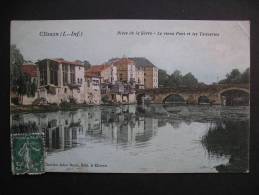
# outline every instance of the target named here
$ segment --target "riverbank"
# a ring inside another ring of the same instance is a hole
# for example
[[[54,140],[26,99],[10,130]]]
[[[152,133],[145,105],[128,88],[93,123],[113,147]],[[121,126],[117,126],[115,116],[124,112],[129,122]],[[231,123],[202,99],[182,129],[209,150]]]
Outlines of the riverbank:
[[[16,113],[33,112],[54,112],[60,110],[75,110],[79,108],[92,106],[90,105],[84,105],[72,104],[70,105],[63,106],[55,105],[10,105],[10,113]]]
[[[68,104],[57,105],[57,104],[39,105],[10,105],[10,113],[20,113],[45,112],[53,112],[61,110],[65,111],[69,111],[76,110],[82,108],[86,108],[96,106],[116,106],[114,107],[125,105],[130,105],[128,104],[119,104],[113,103],[96,105],[86,104],[76,104],[66,103]]]

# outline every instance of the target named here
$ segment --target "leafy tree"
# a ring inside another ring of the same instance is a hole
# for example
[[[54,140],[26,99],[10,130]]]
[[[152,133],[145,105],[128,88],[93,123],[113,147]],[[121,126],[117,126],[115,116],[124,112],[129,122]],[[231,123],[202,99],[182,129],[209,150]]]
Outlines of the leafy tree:
[[[91,64],[86,60],[84,60],[83,63],[85,67],[85,70],[89,69],[91,66]]]
[[[168,82],[169,76],[165,70],[159,69],[158,72],[158,82],[159,86],[163,86],[164,87],[168,86]]]
[[[241,82],[244,83],[249,83],[250,81],[250,68],[248,68],[242,73],[241,78]]]
[[[178,87],[182,85],[182,81],[183,77],[180,71],[179,70],[175,70],[171,75],[169,80],[170,86],[171,87]]]
[[[15,92],[20,96],[27,95],[28,97],[32,97],[34,96],[37,89],[37,85],[36,81],[31,79],[31,77],[23,73],[21,69],[23,62],[24,64],[24,59],[18,48],[16,48],[16,45],[11,45],[10,58],[10,84],[11,90]]]
[[[187,74],[183,76],[181,72],[182,71],[176,70],[169,76],[164,70],[159,70],[159,74],[158,76],[159,81],[159,85],[165,87],[174,87],[172,88],[184,86],[188,87],[192,87],[200,85],[202,86],[206,85],[203,83],[198,83],[198,81],[194,76],[192,73],[187,73]]]
[[[231,83],[238,83],[239,82],[241,78],[241,74],[239,70],[237,69],[233,69],[230,74],[227,74],[226,77],[227,81],[229,81]]]
[[[243,73],[239,73],[241,72],[237,69],[233,69],[230,73],[226,74],[226,78],[218,82],[221,84],[227,84],[244,83],[249,83],[250,77],[250,70],[248,67]]]
[[[188,73],[182,77],[182,85],[185,86],[190,87],[194,87],[198,85],[198,81],[194,76],[193,74],[189,72],[190,73]]]
[[[20,51],[16,46],[17,45],[11,45],[10,52],[10,86],[12,90],[16,91],[17,83],[17,81],[22,75],[21,67],[24,62],[24,59]]]

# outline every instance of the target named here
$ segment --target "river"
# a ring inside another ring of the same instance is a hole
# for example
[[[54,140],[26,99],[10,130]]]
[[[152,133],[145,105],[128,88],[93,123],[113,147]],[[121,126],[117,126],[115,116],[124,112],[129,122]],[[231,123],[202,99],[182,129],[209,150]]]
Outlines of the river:
[[[185,105],[124,105],[119,107],[109,106],[101,106],[89,107],[71,111],[63,111],[40,113],[29,113],[11,114],[11,130],[14,134],[18,131],[39,131],[45,133],[45,139],[47,155],[46,156],[46,171],[53,172],[125,172],[130,173],[141,172],[145,173],[149,172],[154,173],[200,173],[223,172],[248,172],[249,118],[249,106],[215,106],[199,105],[195,106]]]

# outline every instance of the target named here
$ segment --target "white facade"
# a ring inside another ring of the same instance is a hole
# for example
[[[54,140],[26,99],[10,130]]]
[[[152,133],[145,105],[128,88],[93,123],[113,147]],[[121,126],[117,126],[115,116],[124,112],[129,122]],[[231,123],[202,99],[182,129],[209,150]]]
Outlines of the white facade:
[[[96,77],[92,76],[93,77],[86,77],[85,82],[84,88],[85,90],[85,103],[90,104],[99,105],[101,102],[101,96],[100,87],[101,79],[100,77]]]
[[[111,72],[111,76],[110,80],[113,85],[118,79],[117,76],[117,67],[113,65],[111,65],[111,70],[110,68]]]
[[[133,64],[128,64],[128,82],[132,81],[136,81],[136,68],[135,64],[131,63]]]
[[[90,87],[86,87],[87,83],[85,79],[85,67],[77,63],[69,62],[62,60],[56,60],[46,59],[39,62],[40,69],[40,73],[41,83],[38,90],[38,98],[42,98],[46,99],[47,103],[52,103],[59,104],[63,102],[84,103],[92,103],[94,104],[100,102],[94,100],[90,102],[89,94],[93,94],[94,98],[98,92],[100,95],[100,88],[98,82],[100,80],[96,81],[97,78],[90,80]]]

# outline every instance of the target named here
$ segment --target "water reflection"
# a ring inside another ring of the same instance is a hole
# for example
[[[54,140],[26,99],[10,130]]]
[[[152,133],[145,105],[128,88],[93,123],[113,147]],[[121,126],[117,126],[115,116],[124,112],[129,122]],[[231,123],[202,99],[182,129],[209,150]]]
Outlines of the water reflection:
[[[210,166],[208,170],[214,169],[219,172],[244,172],[248,170],[249,107],[194,106],[156,105],[140,106],[128,105],[117,107],[93,107],[71,111],[63,111],[43,113],[15,114],[11,115],[11,129],[13,133],[22,132],[34,132],[41,131],[45,132],[45,140],[47,152],[50,154],[68,150],[72,148],[83,147],[90,144],[102,144],[103,150],[107,147],[114,147],[118,150],[123,151],[131,151],[131,153],[124,155],[136,154],[146,148],[145,154],[150,154],[147,159],[153,158],[154,154],[162,157],[159,162],[163,163],[163,156],[169,158],[167,163],[177,166],[187,166],[181,170],[186,170],[196,160],[198,165],[199,161]],[[145,156],[135,159],[136,167],[139,162],[145,161]],[[209,155],[197,157],[202,151]],[[199,172],[202,167],[195,167],[195,171]],[[189,152],[192,148],[196,148],[193,152],[194,156]],[[227,164],[225,161],[226,157],[228,160]],[[184,165],[182,161],[188,162]],[[175,156],[170,156],[173,152]],[[175,159],[179,158],[179,163]]]
[[[34,132],[41,131],[45,132],[45,137],[46,147],[48,152],[54,152],[67,149],[86,144],[83,142],[86,138],[96,142],[108,142],[117,144],[121,147],[140,142],[144,146],[148,140],[149,140],[156,134],[158,119],[146,117],[137,116],[135,106],[124,106],[122,107],[99,107],[67,112],[60,111],[53,113],[31,114],[16,114],[12,116],[12,132],[21,133],[30,131]]]

